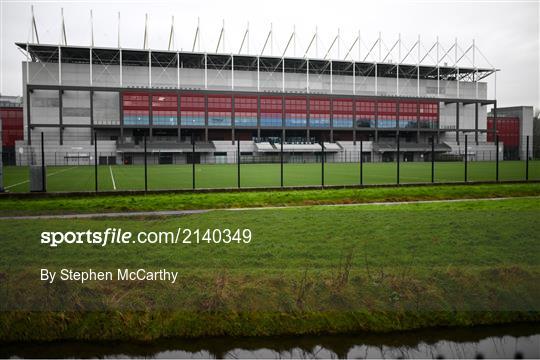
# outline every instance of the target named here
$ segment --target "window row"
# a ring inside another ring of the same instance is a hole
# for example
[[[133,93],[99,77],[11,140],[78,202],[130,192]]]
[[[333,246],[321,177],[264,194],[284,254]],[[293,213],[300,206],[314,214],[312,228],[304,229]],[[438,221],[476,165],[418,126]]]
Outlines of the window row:
[[[310,113],[328,113],[332,107],[334,113],[380,114],[387,115],[414,115],[418,114],[425,115],[437,115],[439,110],[438,102],[427,102],[382,100],[378,101],[369,100],[335,99],[309,98],[309,105]],[[190,94],[180,95],[180,107],[185,110],[205,110],[206,106],[212,111],[232,111],[233,105],[233,100],[231,96],[208,95],[209,96]],[[267,112],[278,113],[284,110],[288,113],[303,113],[307,111],[307,98],[285,98],[284,105],[281,97],[260,97],[260,104],[261,112]],[[137,93],[123,93],[123,107],[132,110],[150,108],[149,100],[150,95]],[[152,96],[152,106],[164,109],[175,109],[178,105],[176,95],[159,94]],[[236,96],[234,100],[235,110],[247,110],[256,111],[258,107],[258,99],[254,96]]]
[[[356,118],[356,126],[362,128],[409,128],[436,129],[438,124],[437,118],[432,116],[402,116],[398,118],[391,115],[380,117],[376,120],[375,116],[361,115]],[[140,110],[124,110],[124,125],[149,125],[150,119],[148,111]],[[188,126],[205,126],[205,113],[201,111],[181,111],[180,124]],[[153,125],[176,126],[178,118],[175,111],[154,111],[152,117]],[[232,125],[231,112],[208,112],[208,126],[228,127]],[[235,126],[257,127],[257,113],[253,112],[235,113]],[[261,115],[261,127],[282,127],[282,114],[266,113]],[[288,114],[285,118],[284,126],[289,127],[307,127],[307,119],[305,114]],[[309,123],[311,128],[326,128],[331,126],[330,116],[323,114],[312,114]],[[333,121],[333,128],[353,128],[353,116],[343,115],[335,114]],[[498,130],[503,130],[505,126],[500,126]]]

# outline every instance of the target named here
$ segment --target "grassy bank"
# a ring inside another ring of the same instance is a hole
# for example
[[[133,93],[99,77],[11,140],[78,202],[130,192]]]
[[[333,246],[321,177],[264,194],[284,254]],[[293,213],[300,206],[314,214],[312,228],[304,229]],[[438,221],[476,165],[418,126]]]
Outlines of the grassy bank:
[[[429,200],[434,199],[451,199],[524,196],[535,196],[540,195],[540,183],[523,184],[450,185],[353,189],[325,190],[290,190],[278,191],[234,192],[183,194],[167,194],[91,196],[77,197],[66,196],[35,198],[31,199],[0,198],[0,216],[74,213],[98,213],[105,212],[210,209],[245,207],[289,206],[302,205],[362,203],[386,201]]]
[[[0,312],[0,339],[4,341],[27,340],[87,339],[97,340],[130,339],[148,340],[172,336],[191,337],[215,335],[255,336],[263,335],[387,331],[437,326],[487,324],[516,321],[540,321],[540,246],[538,242],[540,199],[513,199],[508,200],[359,207],[311,207],[275,210],[218,211],[182,217],[66,220],[3,220],[0,224],[2,246],[0,303],[6,311]],[[102,247],[86,244],[49,247],[39,244],[40,231],[104,230],[109,227],[121,228],[127,231],[174,231],[178,228],[250,228],[254,237],[249,244],[170,244],[164,245],[132,244]],[[113,269],[122,267],[177,270],[181,273],[176,284],[149,282],[57,282],[47,286],[39,280],[39,269]]]

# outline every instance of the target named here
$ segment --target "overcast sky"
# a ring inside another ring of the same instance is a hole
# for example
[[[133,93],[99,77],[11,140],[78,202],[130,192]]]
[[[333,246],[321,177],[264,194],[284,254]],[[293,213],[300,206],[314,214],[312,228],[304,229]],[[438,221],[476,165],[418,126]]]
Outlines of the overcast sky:
[[[60,7],[64,9],[68,45],[90,45],[90,9],[93,9],[95,46],[117,46],[117,13],[121,11],[121,46],[128,48],[143,48],[144,16],[148,12],[149,46],[153,49],[167,49],[171,18],[175,15],[176,49],[191,50],[198,17],[201,25],[201,50],[215,51],[221,25],[225,21],[225,51],[237,53],[248,21],[250,25],[250,53],[260,53],[272,22],[274,31],[274,54],[281,55],[294,26],[297,34],[296,55],[302,57],[317,25],[320,38],[318,45],[318,56],[323,57],[339,29],[341,36],[340,55],[342,59],[360,30],[363,44],[361,51],[365,55],[381,31],[385,46],[391,47],[400,33],[403,41],[402,56],[421,34],[424,52],[430,49],[438,35],[441,43],[441,52],[450,48],[457,36],[461,51],[467,50],[474,39],[479,50],[476,55],[477,66],[495,67],[502,70],[497,75],[497,98],[499,106],[528,105],[540,106],[539,84],[540,80],[539,1],[409,1],[311,0],[307,1],[275,0],[271,1],[239,0],[117,1],[1,1],[1,79],[0,90],[3,95],[22,95],[20,62],[26,58],[15,46],[14,42],[27,42],[30,32],[30,5],[33,4],[41,43],[58,44],[60,37]],[[494,98],[493,75],[489,79],[488,98]],[[460,62],[460,66],[471,66],[472,56],[467,56]],[[452,65],[455,57],[452,51],[451,57],[442,61]],[[416,63],[415,53],[405,62]],[[330,57],[338,58],[336,45]],[[295,55],[292,44],[286,55]],[[352,52],[354,58],[358,59],[358,48]],[[309,56],[316,56],[314,46]]]

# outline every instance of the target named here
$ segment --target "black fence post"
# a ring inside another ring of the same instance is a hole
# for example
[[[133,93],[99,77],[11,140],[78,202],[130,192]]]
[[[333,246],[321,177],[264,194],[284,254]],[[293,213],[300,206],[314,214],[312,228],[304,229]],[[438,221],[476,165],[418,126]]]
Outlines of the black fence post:
[[[280,156],[280,181],[281,187],[282,189],[284,185],[283,170],[283,148],[283,142],[284,144],[283,134],[281,137]]]
[[[194,134],[192,133],[191,135],[192,151],[192,189],[195,189],[196,187],[195,168],[195,145]]]
[[[44,142],[44,134],[45,133],[41,132],[41,163],[42,183],[42,192],[45,192],[46,190],[46,181],[45,162]]]
[[[241,187],[240,172],[241,153],[240,150],[240,140],[237,138],[237,178],[237,185],[239,189]]]
[[[496,135],[496,182],[499,182],[499,137],[500,136]]]
[[[364,141],[360,140],[360,185],[363,185],[363,142]]]
[[[400,183],[400,141],[399,132],[397,135],[397,163],[396,161],[397,167],[396,179],[398,186]]]
[[[464,153],[465,157],[464,168],[464,182],[467,182],[468,180],[468,152],[467,148],[468,144],[468,136],[469,135],[465,134],[465,141],[464,146],[465,148]]]
[[[94,154],[95,162],[94,166],[95,178],[95,191],[97,194],[98,190],[98,161],[97,142],[97,131],[94,131]]]
[[[435,173],[434,169],[435,165],[435,137],[432,137],[431,140],[432,145],[431,150],[431,183],[434,183],[435,177]]]
[[[325,159],[325,152],[324,141],[321,141],[321,181],[321,186],[324,187],[325,185],[325,171],[324,167]]]
[[[527,136],[526,139],[526,165],[525,180],[528,181],[529,179],[529,136]]]
[[[145,192],[146,192],[148,188],[147,185],[147,139],[145,134],[144,139],[144,186]]]

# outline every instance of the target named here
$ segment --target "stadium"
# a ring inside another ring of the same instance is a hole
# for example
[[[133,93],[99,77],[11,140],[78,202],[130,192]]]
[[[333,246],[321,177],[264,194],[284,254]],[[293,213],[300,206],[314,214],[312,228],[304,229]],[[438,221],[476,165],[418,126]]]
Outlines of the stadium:
[[[149,49],[146,30],[142,49],[129,49],[121,47],[119,26],[117,48],[93,46],[68,45],[63,19],[61,42],[57,45],[40,43],[35,19],[32,14],[32,41],[15,43],[27,59],[22,62],[24,138],[15,142],[12,164],[17,166],[6,170],[6,188],[22,191],[28,187],[26,166],[38,164],[57,168],[56,191],[75,183],[78,190],[92,190],[100,179],[102,189],[138,189],[142,187],[142,167],[145,163],[144,188],[150,175],[153,189],[184,187],[283,186],[324,184],[324,162],[328,163],[327,182],[336,185],[364,184],[406,182],[479,180],[499,180],[499,160],[521,160],[501,167],[502,179],[523,179],[529,173],[528,156],[532,147],[532,107],[517,107],[499,120],[496,98],[488,96],[487,78],[496,76],[498,68],[478,66],[480,57],[489,63],[474,41],[463,48],[457,41],[446,47],[438,41],[426,45],[420,39],[406,47],[400,37],[387,43],[380,34],[373,42],[363,39],[359,32],[345,55],[340,54],[340,33],[336,36],[324,56],[311,56],[319,38],[316,31],[302,57],[288,55],[293,46],[296,54],[296,31],[292,32],[280,55],[274,55],[272,27],[259,54],[254,56],[246,51],[247,28],[237,53],[226,53],[223,25],[214,53],[200,52],[200,27],[196,27],[192,51],[174,51],[174,21],[171,27],[168,50]],[[358,163],[378,163],[365,176],[359,174]],[[474,162],[469,177],[462,170],[464,160]],[[439,176],[433,174],[433,161],[441,161]],[[95,165],[96,169],[89,167],[71,171],[71,165]],[[200,164],[196,181],[195,170],[185,164]],[[398,163],[397,181],[394,166],[381,163]],[[242,175],[239,167],[226,164],[244,164]],[[98,176],[97,165],[104,167]]]

